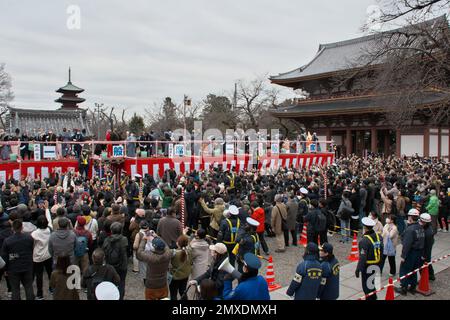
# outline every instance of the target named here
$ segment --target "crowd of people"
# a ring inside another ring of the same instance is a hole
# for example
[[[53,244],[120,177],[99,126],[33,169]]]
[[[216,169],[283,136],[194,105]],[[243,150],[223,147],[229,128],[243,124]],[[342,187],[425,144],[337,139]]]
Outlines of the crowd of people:
[[[44,299],[43,277],[47,274],[50,293],[54,299],[80,299],[80,290],[85,290],[89,299],[96,299],[95,288],[107,280],[117,286],[121,300],[125,297],[126,283],[129,266],[143,281],[145,299],[186,299],[187,288],[194,287],[200,299],[270,299],[267,282],[259,274],[262,259],[273,250],[282,254],[288,246],[297,246],[299,233],[306,227],[307,245],[303,261],[299,264],[287,293],[297,299],[337,299],[339,295],[339,263],[327,238],[329,231],[341,233],[341,242],[348,242],[356,231],[360,231],[359,260],[355,276],[368,279],[368,266],[375,264],[382,268],[388,259],[391,276],[396,274],[395,250],[401,240],[403,245],[400,275],[405,274],[431,258],[432,238],[439,231],[448,232],[449,194],[449,163],[435,159],[382,157],[371,156],[364,158],[352,156],[336,159],[334,164],[325,168],[314,166],[308,169],[279,169],[272,172],[222,170],[221,166],[205,171],[179,174],[169,169],[158,182],[150,175],[121,176],[111,180],[112,171],[103,179],[70,173],[60,174],[55,172],[43,180],[23,179],[17,181],[11,178],[0,185],[0,251],[4,266],[0,271],[0,285],[6,284],[11,299],[20,299],[21,283],[28,299]],[[68,270],[74,264],[81,272],[81,288],[67,286]],[[411,277],[403,281],[399,292],[413,291],[418,280]],[[269,248],[265,237],[276,237],[276,248]],[[374,289],[366,288],[363,280],[363,291],[370,294]]]

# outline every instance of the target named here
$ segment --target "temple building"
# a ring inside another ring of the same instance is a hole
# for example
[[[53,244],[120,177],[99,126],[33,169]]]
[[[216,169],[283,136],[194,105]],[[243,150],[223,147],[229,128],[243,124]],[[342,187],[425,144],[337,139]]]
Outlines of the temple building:
[[[381,96],[369,87],[364,87],[363,81],[347,81],[344,85],[336,86],[336,79],[349,74],[354,70],[365,67],[368,73],[376,69],[377,64],[367,66],[364,62],[364,55],[382,33],[333,43],[320,44],[317,53],[311,61],[299,68],[270,77],[272,83],[309,93],[302,99],[294,99],[292,104],[271,109],[272,116],[295,120],[299,125],[312,133],[316,132],[320,140],[334,141],[339,155],[356,154],[362,156],[369,152],[410,156],[414,155],[449,158],[450,141],[448,120],[432,125],[421,111],[424,106],[432,108],[448,108],[450,90],[426,90],[413,100],[414,112],[409,125],[397,129],[387,118],[386,105],[395,98],[395,92]],[[448,23],[445,16],[426,22],[432,27],[434,23],[444,23],[448,30]]]
[[[10,107],[6,119],[6,131],[10,134],[14,135],[17,128],[22,132],[26,132],[30,135],[36,135],[42,130],[47,131],[51,130],[56,134],[61,133],[64,127],[68,130],[78,129],[80,130],[85,129],[89,136],[91,132],[87,117],[87,110],[79,108],[78,105],[86,100],[77,96],[85,90],[72,84],[71,79],[71,71],[69,67],[69,76],[68,83],[55,91],[63,95],[54,101],[63,105],[57,110],[44,110],[39,108],[31,109],[26,109]]]

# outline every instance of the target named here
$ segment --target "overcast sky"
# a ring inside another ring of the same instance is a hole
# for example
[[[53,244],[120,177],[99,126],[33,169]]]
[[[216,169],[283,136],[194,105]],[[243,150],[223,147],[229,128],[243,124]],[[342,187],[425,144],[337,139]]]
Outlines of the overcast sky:
[[[92,107],[96,101],[110,106],[127,107],[132,112],[139,112],[170,95],[177,103],[181,101],[184,93],[190,95],[194,101],[200,100],[209,93],[223,94],[232,91],[234,82],[239,79],[249,79],[262,74],[272,75],[291,70],[310,61],[316,52],[320,43],[334,42],[362,35],[360,29],[367,18],[367,9],[376,0],[250,0],[232,1],[202,0],[174,1],[135,0],[131,1],[103,0],[88,1],[76,0],[69,1],[55,0],[1,0],[0,5],[0,62],[6,63],[6,69],[12,77],[15,96],[13,105],[17,107],[55,109],[60,106],[53,101],[59,96],[54,90],[66,84],[69,64],[72,69],[72,83],[87,90],[80,95],[87,100],[80,107]],[[81,28],[73,30],[67,29],[67,8],[71,5],[78,5],[81,11]]]

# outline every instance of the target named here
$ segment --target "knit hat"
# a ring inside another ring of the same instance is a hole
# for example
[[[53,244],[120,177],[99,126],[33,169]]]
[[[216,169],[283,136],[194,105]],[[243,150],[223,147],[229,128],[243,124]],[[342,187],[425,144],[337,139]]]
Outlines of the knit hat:
[[[165,250],[166,245],[162,239],[158,238],[154,238],[152,241],[152,245],[154,249],[155,252],[161,252]]]
[[[86,220],[84,216],[78,216],[77,218],[77,222],[79,226],[84,226],[86,224]]]

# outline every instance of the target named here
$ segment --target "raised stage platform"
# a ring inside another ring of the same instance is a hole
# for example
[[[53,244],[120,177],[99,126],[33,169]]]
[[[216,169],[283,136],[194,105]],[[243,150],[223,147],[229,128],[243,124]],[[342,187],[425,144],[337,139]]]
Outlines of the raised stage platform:
[[[179,173],[189,172],[195,170],[207,170],[210,168],[221,166],[224,168],[230,169],[234,167],[236,171],[247,170],[253,169],[256,162],[258,169],[276,169],[281,167],[308,168],[314,165],[324,165],[333,163],[334,159],[334,153],[323,153],[283,154],[260,157],[259,161],[254,160],[248,155],[227,155],[207,157],[177,157],[173,158],[161,157],[137,158],[128,158],[96,159],[96,161],[103,164],[112,161],[118,162],[121,170],[126,171],[128,175],[133,175],[136,173],[143,175],[148,174],[156,177],[161,176],[168,168],[173,169]],[[34,161],[32,160],[0,162],[0,182],[10,177],[16,178],[30,176],[33,178],[46,178],[50,174],[56,170],[63,173],[71,170],[78,171],[79,165],[77,159],[69,159],[65,160],[50,160]],[[89,175],[92,175],[92,171],[94,166],[94,162],[91,158],[90,165]]]

